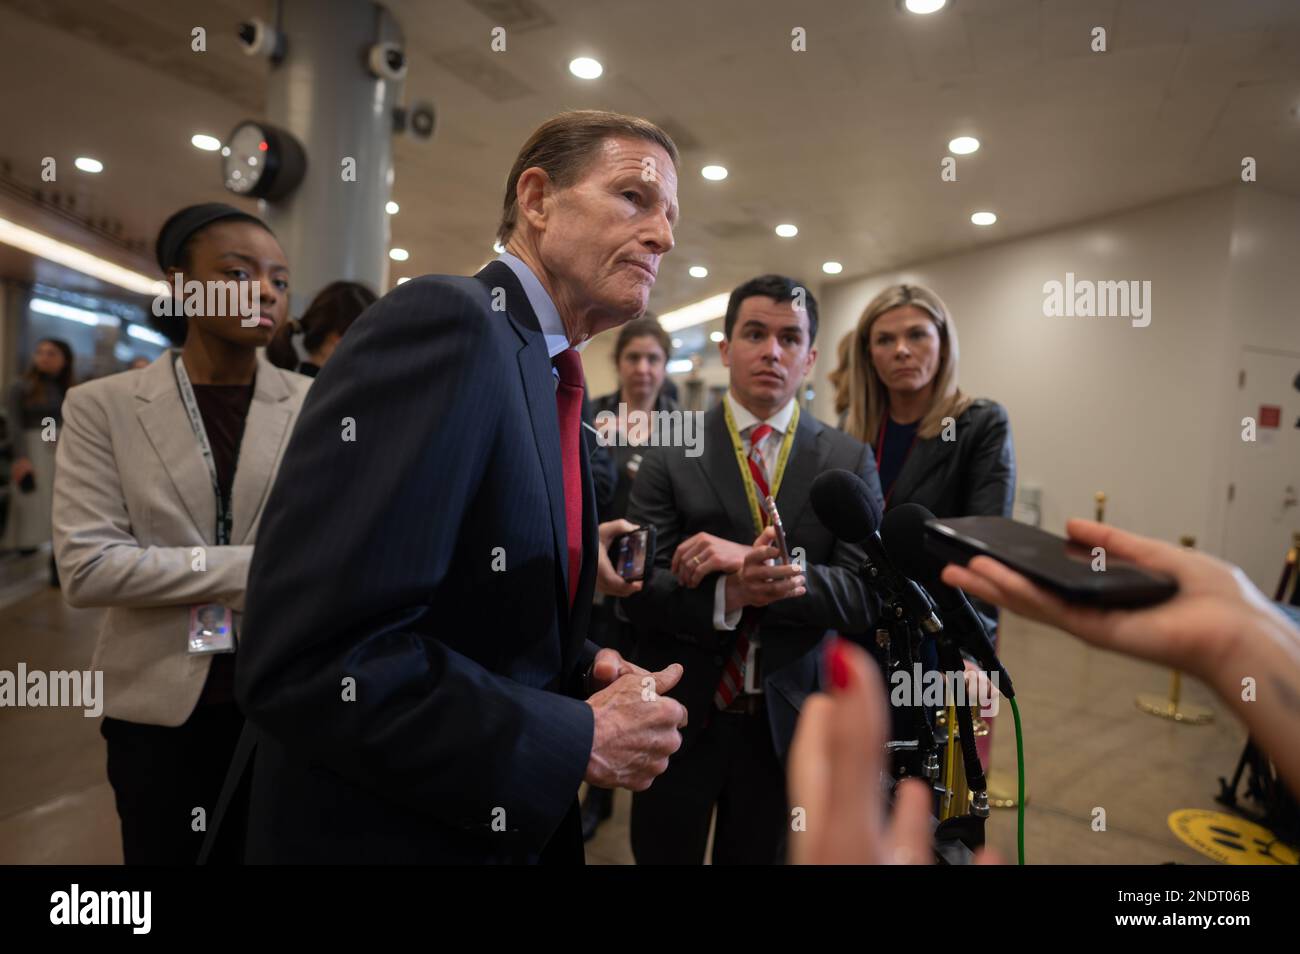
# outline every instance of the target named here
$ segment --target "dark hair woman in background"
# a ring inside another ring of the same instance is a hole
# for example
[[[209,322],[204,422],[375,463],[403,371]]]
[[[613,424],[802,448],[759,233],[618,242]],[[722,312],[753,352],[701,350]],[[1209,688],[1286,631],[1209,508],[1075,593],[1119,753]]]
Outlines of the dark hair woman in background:
[[[74,379],[74,355],[66,341],[44,337],[37,342],[30,367],[10,389],[6,408],[13,458],[11,479],[14,490],[11,499],[8,529],[10,547],[26,554],[32,552],[51,539],[51,512],[56,440],[62,425],[62,402]],[[51,583],[57,586],[57,574],[51,561]]]
[[[858,323],[849,366],[849,405],[845,430],[874,448],[886,510],[904,503],[918,503],[939,517],[986,515],[1010,517],[1012,511],[1015,479],[1014,451],[1007,413],[997,401],[970,398],[959,389],[957,331],[942,300],[932,290],[916,285],[894,285],[882,291],[866,307]],[[997,610],[989,604],[977,603],[996,646]],[[991,735],[976,738],[982,760],[988,766]]]
[[[267,347],[267,358],[278,367],[315,377],[344,334],[356,319],[377,300],[377,296],[365,285],[349,281],[337,281],[328,285],[317,294],[300,319],[288,321],[279,329]],[[300,361],[292,339],[301,334],[307,359]]]
[[[667,364],[672,355],[672,340],[654,316],[645,315],[621,325],[613,356],[619,384],[615,391],[594,400],[591,407],[595,416],[606,412],[615,416],[596,419],[617,473],[610,499],[601,500],[598,487],[598,504],[601,522],[626,517],[632,484],[640,464],[642,445],[650,443],[652,413],[678,410],[677,402],[667,393]],[[593,609],[591,638],[600,646],[616,649],[626,658],[632,658],[634,638],[631,625],[620,615],[613,600],[598,593]],[[601,822],[612,815],[612,790],[589,786],[581,814],[584,840],[593,838]],[[623,418],[628,425],[625,431],[618,429],[619,404],[627,405]]]
[[[259,291],[212,313],[170,319],[187,325],[182,351],[166,351],[146,368],[112,375],[71,389],[66,398],[54,493],[55,547],[67,602],[76,607],[105,607],[91,668],[105,673],[103,734],[107,743],[107,770],[121,822],[126,864],[193,864],[198,854],[244,721],[233,698],[234,656],[253,546],[263,506],[310,381],[270,365],[257,353],[288,318],[288,267],[281,246],[263,222],[228,205],[215,203],[186,208],[164,223],[157,244],[158,265],[167,277]],[[230,807],[217,859],[233,861],[241,847],[246,794]]]

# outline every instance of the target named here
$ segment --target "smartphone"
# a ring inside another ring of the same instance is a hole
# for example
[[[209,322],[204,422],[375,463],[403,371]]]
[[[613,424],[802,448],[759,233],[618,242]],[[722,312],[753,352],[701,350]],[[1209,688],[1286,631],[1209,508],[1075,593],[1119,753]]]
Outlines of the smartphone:
[[[769,515],[771,523],[775,530],[774,545],[779,551],[780,555],[777,559],[777,565],[789,564],[791,560],[783,525],[773,497],[768,495],[765,499],[765,505]]]
[[[926,520],[925,549],[940,560],[965,566],[973,556],[985,555],[1000,561],[1070,603],[1112,607],[1140,607],[1162,602],[1177,593],[1176,581],[1167,575],[1146,570],[1129,562],[1105,555],[1103,570],[1100,554],[1094,555],[1091,549],[1029,525],[1003,517],[978,516]]]
[[[655,552],[655,528],[651,526],[644,526],[625,534],[620,535],[611,542],[608,553],[615,571],[625,580],[630,582],[647,581],[652,571]]]

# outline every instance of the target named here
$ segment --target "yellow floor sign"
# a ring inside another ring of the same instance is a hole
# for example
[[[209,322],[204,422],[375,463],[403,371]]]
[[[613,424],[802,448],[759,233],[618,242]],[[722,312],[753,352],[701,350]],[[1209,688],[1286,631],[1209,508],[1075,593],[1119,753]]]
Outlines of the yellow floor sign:
[[[1259,825],[1236,816],[1202,809],[1186,809],[1172,812],[1167,820],[1170,828],[1179,839],[1197,851],[1225,864],[1238,865],[1297,865],[1300,861],[1300,855],[1295,847],[1281,841],[1270,831]]]

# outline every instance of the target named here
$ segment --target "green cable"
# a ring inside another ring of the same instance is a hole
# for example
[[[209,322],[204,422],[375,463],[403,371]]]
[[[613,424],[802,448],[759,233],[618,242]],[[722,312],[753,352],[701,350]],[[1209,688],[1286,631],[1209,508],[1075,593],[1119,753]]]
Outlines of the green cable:
[[[1010,702],[1014,719],[1016,736],[1018,780],[1018,797],[1017,801],[1018,823],[1017,839],[1018,855],[1018,864],[1023,866],[1025,862],[1024,837],[1025,789],[1024,755],[1022,729],[1019,710],[1015,699],[1011,697]]]

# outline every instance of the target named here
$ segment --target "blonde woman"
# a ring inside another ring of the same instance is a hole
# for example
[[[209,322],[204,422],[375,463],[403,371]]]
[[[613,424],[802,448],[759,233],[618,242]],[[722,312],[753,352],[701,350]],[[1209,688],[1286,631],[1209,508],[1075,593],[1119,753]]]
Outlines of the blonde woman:
[[[844,430],[873,448],[886,510],[904,503],[919,503],[939,517],[1011,515],[1015,480],[1014,452],[1007,413],[1001,405],[989,399],[972,399],[958,388],[958,338],[948,310],[936,293],[922,286],[903,284],[887,287],[868,304],[858,322],[849,364],[849,403]],[[996,646],[997,610],[974,600],[985,619]],[[991,735],[979,738],[981,760],[987,765]]]
[[[921,504],[940,517],[976,515],[1010,516],[1014,491],[1014,453],[1006,409],[990,399],[972,399],[958,387],[958,345],[956,329],[942,300],[933,292],[918,285],[896,285],[885,289],[868,304],[858,323],[849,368],[849,403],[845,430],[874,449],[887,509],[908,502]]]

